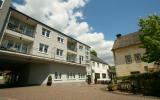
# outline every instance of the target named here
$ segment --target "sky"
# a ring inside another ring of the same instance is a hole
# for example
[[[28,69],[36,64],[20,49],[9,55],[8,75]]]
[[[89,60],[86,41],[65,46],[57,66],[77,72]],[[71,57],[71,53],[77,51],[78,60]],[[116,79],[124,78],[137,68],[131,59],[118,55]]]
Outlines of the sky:
[[[44,23],[80,41],[89,45],[92,49],[97,51],[99,57],[111,65],[114,65],[113,56],[112,52],[111,51],[114,41],[116,38],[116,34],[122,34],[122,35],[138,31],[139,27],[138,26],[138,22],[139,18],[146,17],[155,13],[159,14],[160,13],[160,9],[159,4],[160,4],[160,0],[45,0],[45,2],[42,2],[42,0],[12,0],[12,5],[18,10]]]

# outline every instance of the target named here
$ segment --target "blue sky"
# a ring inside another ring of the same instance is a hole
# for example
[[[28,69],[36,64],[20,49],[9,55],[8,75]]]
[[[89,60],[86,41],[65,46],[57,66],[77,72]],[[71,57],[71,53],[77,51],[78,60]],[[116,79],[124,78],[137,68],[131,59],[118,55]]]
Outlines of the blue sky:
[[[156,12],[156,13],[160,13],[160,0],[90,0],[90,2],[85,6],[84,11],[84,15],[86,18],[85,20],[94,28],[94,32],[95,31],[103,32],[105,35],[105,39],[109,39],[113,40],[115,39],[115,35],[119,33],[124,34],[131,33],[129,32],[134,32],[138,30],[138,22],[139,16],[145,17]]]
[[[78,40],[89,45],[91,48],[97,51],[99,57],[108,63],[112,65],[114,65],[113,58],[113,54],[111,51],[114,41],[116,38],[116,34],[127,34],[133,32],[138,31],[138,21],[140,17],[147,17],[147,16],[155,13],[159,14],[160,12],[160,0],[45,0],[45,2],[42,2],[42,0],[13,0],[13,6],[18,10],[30,16],[66,34],[73,37]]]

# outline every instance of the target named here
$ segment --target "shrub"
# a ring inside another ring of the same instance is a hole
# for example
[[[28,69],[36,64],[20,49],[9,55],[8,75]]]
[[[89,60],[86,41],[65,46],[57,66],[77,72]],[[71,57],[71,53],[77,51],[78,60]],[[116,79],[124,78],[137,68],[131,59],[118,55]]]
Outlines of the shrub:
[[[50,76],[48,77],[47,86],[51,86],[52,84],[52,76]]]
[[[109,84],[107,88],[108,88],[108,91],[113,91],[117,90],[117,85],[115,84]]]

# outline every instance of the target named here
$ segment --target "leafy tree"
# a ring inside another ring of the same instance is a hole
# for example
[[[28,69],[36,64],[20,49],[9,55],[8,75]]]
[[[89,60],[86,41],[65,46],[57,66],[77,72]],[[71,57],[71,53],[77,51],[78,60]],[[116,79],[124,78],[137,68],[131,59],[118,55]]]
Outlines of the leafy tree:
[[[97,56],[97,52],[95,50],[91,50],[91,54]]]
[[[142,58],[142,60],[149,63],[154,62],[158,64],[159,66],[160,62],[160,16],[156,15],[151,15],[153,16],[150,16],[146,18],[141,18],[139,21],[140,31],[144,33],[144,34],[140,36],[140,40],[142,41],[143,45],[142,47],[146,49],[146,51]]]

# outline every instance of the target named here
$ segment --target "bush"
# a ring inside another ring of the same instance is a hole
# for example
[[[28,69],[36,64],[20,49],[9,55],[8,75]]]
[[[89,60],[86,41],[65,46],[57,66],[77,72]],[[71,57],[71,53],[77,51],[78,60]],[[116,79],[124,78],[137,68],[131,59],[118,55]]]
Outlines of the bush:
[[[124,85],[122,84],[126,84],[124,80],[128,80],[133,83],[133,84],[135,88],[135,92],[139,92],[145,95],[149,95],[160,96],[160,72],[154,72],[150,73],[146,73],[134,75],[117,78],[123,80],[123,82],[121,83],[119,83],[121,87],[119,88],[124,89],[122,86]],[[132,90],[131,92],[133,92]]]
[[[113,91],[117,90],[117,85],[115,84],[112,84],[108,85],[107,89],[108,87],[108,91]]]
[[[51,86],[52,84],[52,76],[50,76],[48,77],[47,86]]]

